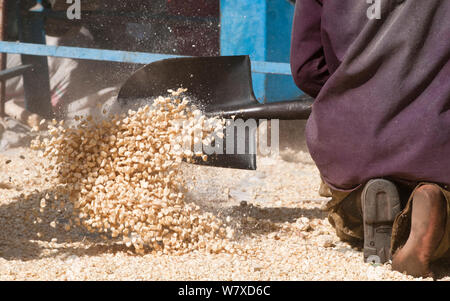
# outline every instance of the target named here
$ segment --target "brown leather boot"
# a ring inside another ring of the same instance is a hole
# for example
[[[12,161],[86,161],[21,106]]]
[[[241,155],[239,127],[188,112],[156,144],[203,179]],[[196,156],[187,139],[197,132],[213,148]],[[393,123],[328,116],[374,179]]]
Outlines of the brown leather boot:
[[[447,215],[446,206],[446,201],[440,189],[435,185],[424,185],[415,190],[413,197],[411,221],[411,229],[409,237],[405,245],[395,253],[393,258],[392,269],[401,272],[405,272],[410,275],[416,277],[428,277],[433,276],[429,268],[431,257],[438,247],[444,235]]]

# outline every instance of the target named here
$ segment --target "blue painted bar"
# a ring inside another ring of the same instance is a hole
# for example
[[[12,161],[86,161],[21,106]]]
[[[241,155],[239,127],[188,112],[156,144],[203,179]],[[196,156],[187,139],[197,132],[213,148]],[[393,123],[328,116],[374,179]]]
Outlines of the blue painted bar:
[[[251,62],[252,66],[252,72],[258,73],[273,74],[281,75],[285,75],[292,76],[291,71],[290,64],[288,63],[279,63],[271,62],[257,61],[253,61]]]
[[[111,50],[105,50],[86,48],[59,46],[51,46],[27,43],[7,42],[0,41],[0,53],[9,53],[56,57],[76,59],[91,60],[116,62],[142,64],[146,64],[161,60],[171,58],[182,57],[184,56],[138,52],[131,52]],[[291,73],[289,64],[283,63],[252,61],[252,72],[259,73],[279,74],[290,75]]]
[[[26,72],[32,70],[33,66],[31,65],[21,65],[14,67],[0,71],[0,80],[2,81],[6,80],[19,76],[23,75]]]

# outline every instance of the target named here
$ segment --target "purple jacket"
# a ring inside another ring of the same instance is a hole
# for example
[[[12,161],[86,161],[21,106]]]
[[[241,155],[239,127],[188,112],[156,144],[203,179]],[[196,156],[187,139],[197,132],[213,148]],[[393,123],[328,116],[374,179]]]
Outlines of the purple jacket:
[[[309,150],[325,181],[333,187],[341,189],[351,189],[373,178],[388,177],[410,181],[428,181],[449,185],[450,181],[450,0],[381,0],[381,19],[369,19],[367,12],[372,6],[363,0],[297,0],[294,22],[291,58],[292,71],[295,82],[305,92],[316,98],[311,116],[307,124],[306,133]]]

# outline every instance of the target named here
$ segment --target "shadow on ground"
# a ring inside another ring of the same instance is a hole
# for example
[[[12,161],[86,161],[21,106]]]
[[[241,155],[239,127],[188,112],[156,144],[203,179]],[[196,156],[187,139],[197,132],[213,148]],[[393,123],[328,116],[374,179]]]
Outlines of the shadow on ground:
[[[18,197],[10,203],[0,206],[0,257],[9,260],[16,260],[27,261],[45,258],[66,257],[74,255],[79,257],[86,256],[96,256],[100,254],[110,254],[125,252],[131,256],[138,256],[133,251],[133,247],[129,248],[108,236],[104,237],[98,234],[91,234],[86,228],[72,224],[70,229],[65,229],[65,225],[70,225],[70,217],[72,213],[71,205],[65,197],[59,195],[52,189]],[[228,217],[232,224],[237,225],[237,230],[241,233],[240,237],[267,234],[281,230],[283,225],[294,223],[301,217],[306,217],[310,219],[325,219],[327,214],[319,208],[303,209],[305,208],[266,207],[262,208],[249,203],[243,203],[238,206],[229,207],[215,212],[210,208],[207,210],[223,219]],[[437,279],[448,277],[450,273],[450,261],[442,260],[433,265],[435,273]],[[41,199],[47,194],[52,201],[47,201],[45,208],[41,208]],[[56,243],[51,241],[56,239]]]
[[[26,261],[55,256],[65,253],[69,255],[88,256],[104,253],[112,253],[132,250],[111,239],[104,239],[98,234],[92,234],[85,228],[70,222],[72,209],[67,199],[63,196],[59,196],[55,191],[46,190],[15,198],[13,202],[0,206],[0,257],[9,260],[21,260]],[[41,200],[47,194],[53,201],[46,201],[45,208],[41,208]]]
[[[0,257],[9,260],[21,260],[26,261],[44,258],[68,255],[91,256],[106,253],[127,252],[133,255],[133,248],[128,248],[117,240],[112,239],[109,235],[91,234],[86,228],[73,223],[73,208],[66,196],[60,195],[53,190],[37,191],[28,195],[22,195],[15,198],[11,203],[0,206]],[[231,223],[239,226],[239,232],[244,236],[268,234],[280,230],[281,225],[285,223],[294,223],[300,217],[319,218],[324,219],[326,214],[319,209],[283,208],[261,208],[248,204],[244,206],[234,206],[218,211],[200,205],[205,211],[209,211],[222,219],[227,216],[231,217]],[[41,207],[42,200],[46,195],[45,207]]]

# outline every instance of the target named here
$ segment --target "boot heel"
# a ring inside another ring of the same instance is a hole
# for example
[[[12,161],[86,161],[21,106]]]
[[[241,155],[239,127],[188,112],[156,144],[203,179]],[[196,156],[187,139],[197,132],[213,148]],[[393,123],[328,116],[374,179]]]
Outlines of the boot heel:
[[[368,182],[364,188],[361,197],[363,215],[364,229],[364,261],[374,263],[384,263],[391,259],[390,249],[392,229],[393,223],[396,217],[401,211],[401,205],[398,191],[395,184],[387,180],[381,179],[375,179]]]

